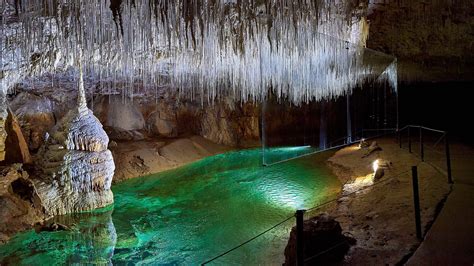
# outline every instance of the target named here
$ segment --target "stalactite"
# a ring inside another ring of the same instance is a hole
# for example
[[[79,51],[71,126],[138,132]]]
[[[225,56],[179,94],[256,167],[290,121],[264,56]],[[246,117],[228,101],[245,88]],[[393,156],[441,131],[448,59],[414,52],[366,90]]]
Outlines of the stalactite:
[[[296,103],[342,95],[369,77],[375,77],[382,73],[393,59],[371,61],[366,58],[379,57],[390,57],[364,49],[358,45],[360,34],[352,33],[362,31],[358,18],[360,10],[348,1],[336,0],[302,0],[296,3],[292,0],[268,0],[264,1],[246,0],[166,0],[162,1],[146,0],[18,0],[14,7],[7,3],[2,8],[2,22],[5,16],[13,16],[17,9],[19,22],[2,23],[2,35],[0,42],[2,53],[2,69],[9,68],[19,72],[22,76],[64,71],[71,65],[76,66],[79,50],[83,51],[84,77],[98,77],[102,91],[121,90],[122,94],[132,97],[138,91],[167,87],[177,88],[185,95],[196,95],[205,101],[211,101],[223,94],[231,94],[238,100],[263,100],[271,87],[280,98],[287,98]],[[37,60],[31,60],[31,54],[38,55]]]

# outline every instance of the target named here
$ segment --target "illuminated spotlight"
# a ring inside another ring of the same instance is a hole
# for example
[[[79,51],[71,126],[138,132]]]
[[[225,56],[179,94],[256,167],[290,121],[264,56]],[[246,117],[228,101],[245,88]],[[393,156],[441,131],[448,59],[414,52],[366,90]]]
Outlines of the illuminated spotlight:
[[[379,159],[375,160],[372,164],[372,165],[374,173],[374,175],[377,171],[379,167]]]
[[[366,142],[365,138],[362,138],[359,143],[358,148],[360,149],[364,147],[364,146],[368,146],[366,144]]]

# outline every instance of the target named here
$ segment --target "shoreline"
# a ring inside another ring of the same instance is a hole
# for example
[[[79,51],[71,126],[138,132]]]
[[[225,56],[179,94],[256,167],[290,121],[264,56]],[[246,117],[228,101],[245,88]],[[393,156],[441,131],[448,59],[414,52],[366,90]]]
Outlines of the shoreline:
[[[111,149],[114,159],[116,167],[114,177],[112,183],[116,184],[128,179],[140,177],[155,174],[180,167],[197,161],[207,157],[231,151],[235,149],[229,146],[218,144],[196,135],[183,136],[173,139],[148,139],[139,141],[117,142]]]
[[[440,207],[452,189],[446,182],[446,178],[435,168],[427,163],[421,162],[418,158],[404,150],[400,149],[393,139],[385,137],[375,140],[382,149],[362,159],[367,150],[359,149],[357,145],[348,146],[337,151],[327,162],[328,166],[343,184],[343,189],[340,197],[334,204],[318,210],[318,213],[326,212],[341,224],[344,233],[353,237],[358,241],[351,248],[341,265],[364,264],[397,264],[405,262],[422,242],[416,238],[415,229],[413,199],[411,179],[411,165],[418,165],[422,229],[424,233],[428,230],[439,212]],[[382,178],[374,183],[370,182],[373,175],[372,162],[378,158],[392,163],[390,167],[384,170],[385,174]]]

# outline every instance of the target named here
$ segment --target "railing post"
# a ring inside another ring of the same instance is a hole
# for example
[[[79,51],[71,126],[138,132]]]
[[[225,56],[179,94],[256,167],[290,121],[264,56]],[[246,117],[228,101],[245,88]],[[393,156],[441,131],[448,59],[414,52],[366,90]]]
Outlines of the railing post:
[[[417,166],[412,166],[412,175],[413,191],[414,201],[415,219],[416,231],[416,235],[418,239],[422,239],[422,233],[421,224],[420,211],[419,194],[418,183],[418,179]]]
[[[420,137],[420,151],[421,161],[424,162],[424,150],[423,135],[423,129],[424,128],[420,127],[420,133],[419,131]]]
[[[296,237],[296,243],[297,253],[296,251],[297,259],[297,266],[303,266],[304,264],[304,233],[303,229],[304,213],[307,210],[297,210],[296,213],[296,228],[297,232]]]
[[[399,147],[402,148],[402,139],[401,132],[402,131],[398,130],[398,135]]]
[[[452,176],[451,163],[450,156],[450,152],[448,136],[447,131],[445,134],[445,139],[446,153],[447,171],[448,179],[448,183],[452,184],[453,183]]]
[[[411,138],[410,131],[411,127],[408,127],[408,146],[410,154],[412,152],[411,147]]]

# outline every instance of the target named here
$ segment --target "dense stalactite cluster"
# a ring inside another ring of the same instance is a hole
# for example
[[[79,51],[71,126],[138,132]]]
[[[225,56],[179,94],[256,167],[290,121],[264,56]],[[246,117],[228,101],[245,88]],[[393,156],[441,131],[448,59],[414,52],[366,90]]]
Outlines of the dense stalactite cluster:
[[[2,66],[5,76],[2,81],[2,89],[6,90],[25,76],[65,70],[76,62],[82,49],[86,76],[97,81],[100,92],[109,93],[118,89],[125,95],[132,96],[136,94],[165,87],[179,88],[188,96],[211,100],[225,93],[239,100],[258,100],[266,97],[269,88],[275,89],[280,97],[286,97],[296,103],[335,96],[343,94],[369,77],[378,77],[394,59],[380,54],[385,60],[374,62],[366,59],[375,52],[364,49],[359,45],[366,39],[366,23],[363,16],[367,6],[361,1],[302,0],[298,1],[250,0],[227,1],[195,0],[191,1],[179,0],[154,1],[150,0],[109,0],[105,1],[87,0],[31,0],[5,1],[1,6],[2,14],[0,46],[2,50]]]

